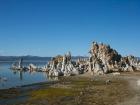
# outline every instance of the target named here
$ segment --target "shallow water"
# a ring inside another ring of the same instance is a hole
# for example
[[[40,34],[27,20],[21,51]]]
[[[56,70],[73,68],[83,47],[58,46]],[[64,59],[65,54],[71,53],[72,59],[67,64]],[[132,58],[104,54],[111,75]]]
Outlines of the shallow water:
[[[3,77],[7,79],[7,81],[0,81],[0,89],[5,89],[19,86],[32,84],[34,83],[45,82],[50,80],[47,78],[47,74],[44,72],[34,72],[30,73],[29,71],[26,72],[14,71],[10,69],[9,69],[12,63],[13,62],[0,62],[0,77]],[[48,62],[34,62],[34,64],[38,65],[36,66],[41,66],[46,64]],[[24,65],[28,65],[29,64],[33,62],[24,62]]]

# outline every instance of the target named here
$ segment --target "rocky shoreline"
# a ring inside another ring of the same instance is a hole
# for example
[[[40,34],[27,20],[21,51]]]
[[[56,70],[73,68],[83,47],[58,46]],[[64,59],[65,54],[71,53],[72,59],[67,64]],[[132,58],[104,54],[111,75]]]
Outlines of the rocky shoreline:
[[[83,74],[88,72],[89,73],[92,75],[102,75],[114,72],[130,72],[139,71],[140,69],[140,60],[132,55],[124,57],[118,53],[115,49],[111,48],[110,45],[105,45],[107,44],[101,43],[93,42],[89,51],[89,55],[90,54],[88,58],[84,58],[82,59],[80,58],[76,60],[73,60],[72,57],[71,53],[69,51],[67,54],[63,55],[59,55],[55,57],[52,58],[51,61],[49,61],[47,65],[45,65],[42,67],[38,67],[33,64],[29,64],[29,66],[27,67],[23,67],[22,64],[23,59],[20,60],[18,64],[19,65],[12,65],[11,69],[30,71],[30,72],[34,71],[41,72],[47,72],[48,76],[52,77],[65,76],[70,76]]]

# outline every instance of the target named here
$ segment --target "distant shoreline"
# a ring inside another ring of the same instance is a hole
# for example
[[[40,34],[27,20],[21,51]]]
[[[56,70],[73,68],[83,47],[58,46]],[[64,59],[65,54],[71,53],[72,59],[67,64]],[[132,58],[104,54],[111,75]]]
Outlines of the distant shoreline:
[[[46,60],[42,61],[39,61],[35,60],[37,61],[33,60],[28,60],[23,62],[26,62],[24,63],[29,62],[47,62],[47,60],[45,61]],[[17,60],[12,60],[14,61],[0,61],[1,62],[6,62],[10,63],[15,61]]]

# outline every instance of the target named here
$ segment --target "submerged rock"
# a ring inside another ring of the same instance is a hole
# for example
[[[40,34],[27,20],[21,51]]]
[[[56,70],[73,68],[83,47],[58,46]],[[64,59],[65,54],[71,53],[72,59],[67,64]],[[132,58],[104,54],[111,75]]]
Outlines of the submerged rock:
[[[5,77],[0,77],[0,82],[3,82],[9,80]]]

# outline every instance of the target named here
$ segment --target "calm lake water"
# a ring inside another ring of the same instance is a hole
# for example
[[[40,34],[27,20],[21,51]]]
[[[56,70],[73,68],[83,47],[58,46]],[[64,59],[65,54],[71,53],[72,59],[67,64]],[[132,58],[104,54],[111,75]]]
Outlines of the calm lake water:
[[[4,77],[7,78],[7,81],[0,81],[0,89],[5,89],[19,86],[32,84],[35,83],[50,81],[50,79],[48,78],[46,73],[44,72],[34,72],[30,73],[29,71],[25,72],[14,71],[10,69],[9,69],[12,64],[11,62],[0,62],[0,77]],[[27,65],[31,63],[35,64],[39,66],[45,65],[48,62],[24,62],[24,65]]]

